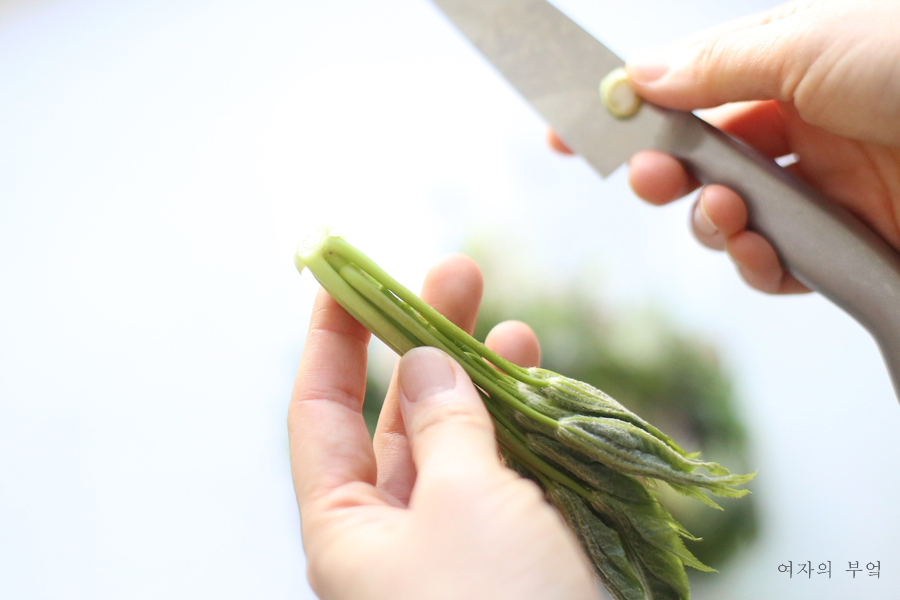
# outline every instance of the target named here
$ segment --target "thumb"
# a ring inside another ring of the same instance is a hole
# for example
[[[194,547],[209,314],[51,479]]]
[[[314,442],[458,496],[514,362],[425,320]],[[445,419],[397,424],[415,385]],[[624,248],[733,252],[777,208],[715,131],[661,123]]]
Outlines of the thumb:
[[[796,87],[806,72],[815,49],[808,44],[800,47],[794,19],[781,19],[774,11],[752,16],[714,28],[693,38],[666,47],[636,51],[627,61],[626,71],[633,86],[639,95],[654,103],[682,110],[712,107],[729,102],[774,99],[791,102]]]
[[[445,353],[437,349],[427,347],[410,350],[400,361],[398,378],[399,384],[400,406],[416,469],[420,476],[434,470],[469,473],[500,466],[492,421],[479,395],[465,371]]]

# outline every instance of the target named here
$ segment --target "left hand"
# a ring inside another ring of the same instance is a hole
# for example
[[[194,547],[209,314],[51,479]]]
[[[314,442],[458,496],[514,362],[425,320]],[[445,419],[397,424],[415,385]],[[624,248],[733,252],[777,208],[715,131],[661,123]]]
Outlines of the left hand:
[[[365,384],[368,332],[323,291],[316,302],[296,381],[288,418],[293,476],[300,510],[310,585],[323,600],[549,599],[574,600],[598,598],[597,584],[576,541],[536,485],[501,465],[490,417],[465,371],[445,354],[429,347],[411,350],[400,362],[371,443],[361,412]],[[434,267],[426,278],[422,298],[471,334],[481,295],[481,274],[471,260],[456,254]],[[486,343],[506,359],[527,366],[538,365],[539,349],[534,333],[522,323],[510,322],[495,327]]]

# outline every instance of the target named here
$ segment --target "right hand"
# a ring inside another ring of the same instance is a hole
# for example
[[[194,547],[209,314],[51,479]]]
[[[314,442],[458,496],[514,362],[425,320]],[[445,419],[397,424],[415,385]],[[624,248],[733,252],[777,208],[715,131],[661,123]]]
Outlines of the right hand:
[[[808,0],[791,2],[765,12],[724,24],[668,47],[636,53],[625,67],[636,92],[654,104],[687,111],[717,106],[703,117],[719,128],[773,158],[796,152],[800,160],[789,170],[858,217],[896,249],[900,246],[900,2],[885,0]],[[761,235],[746,230],[747,208],[734,191],[712,184],[702,191],[691,217],[694,233],[701,243],[713,249],[726,250],[749,285],[767,293],[806,292],[806,288],[783,269],[772,246]],[[677,160],[659,151],[644,151],[630,160],[630,182],[637,195],[654,204],[666,204],[699,186]],[[564,151],[564,146],[551,136],[551,145]]]

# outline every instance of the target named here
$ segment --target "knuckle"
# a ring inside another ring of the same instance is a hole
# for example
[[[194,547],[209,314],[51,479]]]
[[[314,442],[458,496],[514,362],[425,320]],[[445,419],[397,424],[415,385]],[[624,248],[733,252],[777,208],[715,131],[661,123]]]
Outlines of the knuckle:
[[[347,561],[336,548],[329,547],[306,553],[306,576],[311,589],[320,597],[329,597],[333,596],[335,586],[347,578],[349,569],[346,565]]]
[[[313,591],[318,594],[323,594],[323,583],[326,579],[323,574],[324,570],[322,565],[322,561],[318,555],[306,555],[306,574],[308,582]]]
[[[536,483],[530,479],[520,478],[517,482],[517,496],[520,497],[522,502],[531,505],[545,503],[545,495],[543,489]]]
[[[429,435],[435,431],[448,426],[478,430],[493,435],[493,428],[486,416],[477,412],[474,406],[457,402],[447,402],[430,408],[419,415],[415,422],[415,431],[418,436]]]
[[[518,481],[518,487],[521,489],[517,492],[528,500],[535,501],[543,501],[544,495],[542,490],[539,485],[530,479],[520,478]]]
[[[701,45],[698,51],[694,62],[695,70],[694,74],[696,78],[702,81],[711,76],[714,80],[720,79],[714,75],[719,74],[729,53],[722,38],[719,37],[711,40]]]
[[[507,498],[505,503],[507,507],[532,507],[538,504],[543,504],[545,500],[544,492],[538,484],[531,480],[520,476],[516,473],[510,472],[512,476],[510,480],[504,487]],[[525,508],[526,511],[531,509]]]
[[[330,549],[330,545],[326,543],[313,545],[308,543],[304,540],[305,546],[306,574],[309,585],[318,595],[325,595],[327,584],[332,579],[333,561],[329,558],[333,553]]]
[[[694,63],[697,73],[702,74],[710,72],[710,68],[718,63],[718,60],[715,54],[716,40],[708,43],[701,45],[696,56]]]

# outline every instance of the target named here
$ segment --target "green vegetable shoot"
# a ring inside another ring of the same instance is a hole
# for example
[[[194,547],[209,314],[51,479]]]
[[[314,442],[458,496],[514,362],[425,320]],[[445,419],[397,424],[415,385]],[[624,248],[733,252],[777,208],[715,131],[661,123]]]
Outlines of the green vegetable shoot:
[[[687,600],[690,592],[684,566],[711,572],[685,546],[681,538],[695,540],[659,501],[654,488],[662,481],[677,492],[721,510],[710,496],[741,497],[749,491],[735,488],[751,480],[755,474],[735,475],[716,463],[701,460],[698,454],[687,454],[669,437],[601,391],[586,384],[540,368],[524,368],[506,361],[442,316],[340,237],[319,233],[296,251],[295,264],[301,272],[307,267],[325,289],[345,310],[400,355],[417,346],[433,346],[446,352],[462,366],[478,388],[494,423],[498,444],[507,465],[538,484],[578,538],[597,575],[616,600]]]

